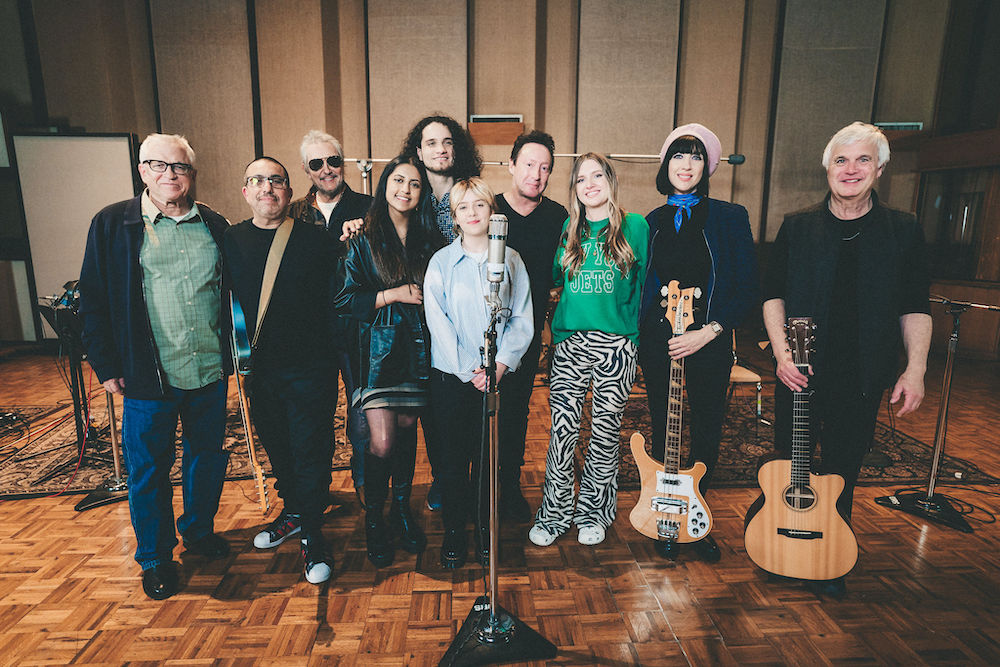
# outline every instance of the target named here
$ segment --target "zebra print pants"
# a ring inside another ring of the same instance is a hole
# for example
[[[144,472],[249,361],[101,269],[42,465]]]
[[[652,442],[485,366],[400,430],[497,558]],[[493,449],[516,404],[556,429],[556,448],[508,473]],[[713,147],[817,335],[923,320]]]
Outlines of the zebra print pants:
[[[637,348],[629,338],[597,331],[576,332],[555,347],[550,382],[551,435],[547,455],[542,504],[536,515],[535,523],[553,535],[560,535],[569,529],[571,521],[579,527],[594,526],[609,527],[615,518],[621,420],[637,370]],[[580,482],[580,489],[575,511],[573,507],[574,483],[574,456],[579,436],[582,408],[587,391],[592,385],[592,433]]]

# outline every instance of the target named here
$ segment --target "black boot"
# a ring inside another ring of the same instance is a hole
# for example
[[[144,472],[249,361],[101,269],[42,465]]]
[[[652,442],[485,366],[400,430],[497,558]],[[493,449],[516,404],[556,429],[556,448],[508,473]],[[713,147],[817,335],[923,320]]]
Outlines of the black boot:
[[[389,462],[371,454],[366,454],[366,526],[367,554],[370,561],[377,567],[383,567],[391,564],[394,557],[394,549],[389,529],[383,517],[383,510],[388,491],[389,473]]]
[[[400,447],[392,453],[390,460],[392,475],[393,499],[388,520],[391,532],[399,547],[410,553],[420,553],[425,549],[427,541],[425,534],[411,513],[410,501],[416,454],[415,447]]]

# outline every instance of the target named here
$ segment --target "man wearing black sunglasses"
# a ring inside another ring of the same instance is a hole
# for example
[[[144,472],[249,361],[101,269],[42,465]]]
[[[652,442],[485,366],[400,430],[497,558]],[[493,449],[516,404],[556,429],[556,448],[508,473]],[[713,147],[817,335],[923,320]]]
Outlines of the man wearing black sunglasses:
[[[336,292],[342,286],[345,274],[344,262],[347,246],[340,238],[342,225],[345,221],[363,218],[371,205],[372,197],[352,190],[344,179],[344,163],[342,146],[336,138],[320,130],[312,130],[304,136],[300,148],[303,169],[313,185],[305,197],[292,202],[288,215],[294,220],[320,226],[328,230],[336,248],[335,286]],[[351,400],[356,384],[357,359],[351,364],[351,356],[357,357],[356,328],[347,317],[338,317],[335,334],[331,341],[344,384],[348,408],[347,431],[352,447],[352,476],[359,501],[364,505],[364,456],[368,443],[368,429],[363,410],[351,407]]]

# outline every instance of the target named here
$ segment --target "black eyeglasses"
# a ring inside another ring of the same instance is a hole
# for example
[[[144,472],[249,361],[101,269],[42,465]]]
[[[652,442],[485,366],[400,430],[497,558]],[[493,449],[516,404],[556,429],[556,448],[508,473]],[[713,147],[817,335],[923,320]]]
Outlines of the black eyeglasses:
[[[164,173],[169,167],[175,175],[189,175],[194,169],[192,165],[187,163],[169,163],[159,160],[153,160],[151,159],[142,161],[142,164],[146,164],[153,171],[159,173]]]
[[[262,176],[252,176],[246,178],[246,186],[257,188],[262,187],[266,181],[271,184],[272,188],[277,189],[285,189],[288,185],[288,179],[282,176],[273,175],[275,176],[264,177]]]
[[[309,160],[307,164],[311,171],[319,171],[323,166],[324,162],[332,168],[338,168],[342,166],[344,162],[342,156],[338,155],[332,155],[325,158],[317,158]]]

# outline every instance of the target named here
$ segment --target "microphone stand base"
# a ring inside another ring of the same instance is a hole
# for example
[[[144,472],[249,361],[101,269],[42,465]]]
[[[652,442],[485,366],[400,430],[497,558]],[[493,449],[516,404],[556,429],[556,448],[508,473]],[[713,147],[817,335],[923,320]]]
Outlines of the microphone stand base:
[[[74,506],[75,511],[79,512],[105,505],[125,500],[128,498],[128,486],[125,478],[116,478],[112,475],[103,483],[92,491],[83,499]]]
[[[876,498],[875,502],[883,506],[898,510],[938,523],[965,533],[972,533],[975,531],[962,515],[943,497],[936,495],[928,497],[925,492],[911,492]]]
[[[496,616],[491,618],[489,598],[485,595],[479,597],[439,664],[445,666],[485,665],[551,659],[556,656],[557,650],[555,645],[497,604]]]

